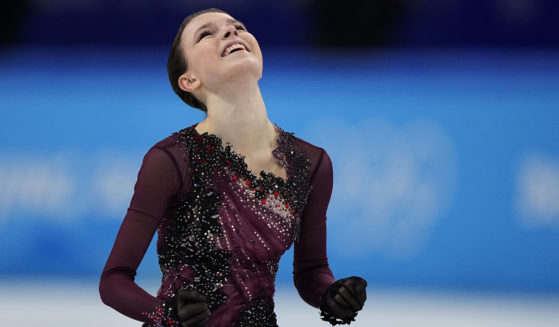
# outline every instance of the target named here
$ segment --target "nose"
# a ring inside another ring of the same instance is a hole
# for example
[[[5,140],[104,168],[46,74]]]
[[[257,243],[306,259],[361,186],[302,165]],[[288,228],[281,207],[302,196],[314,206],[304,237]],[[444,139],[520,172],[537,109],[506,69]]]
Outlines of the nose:
[[[228,25],[225,29],[223,36],[224,39],[226,39],[232,36],[237,36],[238,34],[236,27],[232,25]]]

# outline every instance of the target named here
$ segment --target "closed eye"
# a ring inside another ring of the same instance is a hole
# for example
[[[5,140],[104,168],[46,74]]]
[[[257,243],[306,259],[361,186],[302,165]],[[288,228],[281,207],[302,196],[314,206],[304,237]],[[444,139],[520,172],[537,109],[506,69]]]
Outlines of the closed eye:
[[[240,24],[235,26],[237,30],[241,30],[246,31],[246,28],[242,25]]]
[[[208,30],[201,32],[198,38],[198,39],[197,43],[198,42],[203,39],[203,38],[207,36],[211,35],[213,34],[209,31]]]

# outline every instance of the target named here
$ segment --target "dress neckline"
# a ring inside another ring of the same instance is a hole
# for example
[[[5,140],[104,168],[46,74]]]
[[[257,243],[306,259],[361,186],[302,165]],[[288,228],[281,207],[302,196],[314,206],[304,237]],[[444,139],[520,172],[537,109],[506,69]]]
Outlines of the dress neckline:
[[[227,141],[225,142],[217,135],[207,131],[200,134],[195,127],[199,125],[197,123],[191,126],[191,128],[194,134],[200,137],[204,137],[212,140],[215,144],[219,152],[227,152],[236,157],[239,161],[243,163],[245,173],[255,180],[261,179],[264,180],[270,178],[285,185],[291,178],[287,163],[285,159],[285,150],[282,145],[286,144],[285,140],[286,132],[275,123],[273,125],[276,132],[275,142],[276,146],[271,153],[280,163],[285,170],[286,175],[286,179],[273,173],[262,170],[257,175],[249,169],[246,163],[246,156],[232,149],[232,144]],[[225,143],[225,148],[223,144],[223,143]]]

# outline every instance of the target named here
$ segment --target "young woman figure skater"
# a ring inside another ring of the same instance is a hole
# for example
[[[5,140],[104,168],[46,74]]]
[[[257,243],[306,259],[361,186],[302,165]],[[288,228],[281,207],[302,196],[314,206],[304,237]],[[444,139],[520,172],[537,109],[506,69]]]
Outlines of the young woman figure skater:
[[[240,22],[221,10],[209,9],[188,16],[181,25],[171,49],[168,61],[168,73],[173,90],[188,104],[207,113],[205,120],[177,132],[153,146],[144,157],[130,205],[102,274],[99,287],[102,302],[129,317],[144,322],[144,326],[251,326],[277,326],[273,300],[275,277],[281,255],[294,244],[293,276],[295,285],[302,299],[312,306],[320,309],[321,317],[332,324],[351,323],[366,300],[366,281],[356,276],[336,280],[329,268],[326,253],[326,213],[331,194],[333,179],[331,160],[325,150],[304,141],[270,122],[258,85],[263,66],[262,55],[257,41]],[[155,298],[134,283],[136,271],[157,229],[157,250],[162,276],[162,284]]]

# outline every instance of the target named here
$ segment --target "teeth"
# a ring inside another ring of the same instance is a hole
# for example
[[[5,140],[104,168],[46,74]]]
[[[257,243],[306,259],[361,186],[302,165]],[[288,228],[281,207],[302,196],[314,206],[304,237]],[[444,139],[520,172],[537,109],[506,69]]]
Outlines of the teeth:
[[[224,53],[224,57],[225,56],[229,55],[232,51],[239,49],[247,50],[246,49],[242,44],[237,44],[239,43],[235,44],[234,44],[225,49]]]

